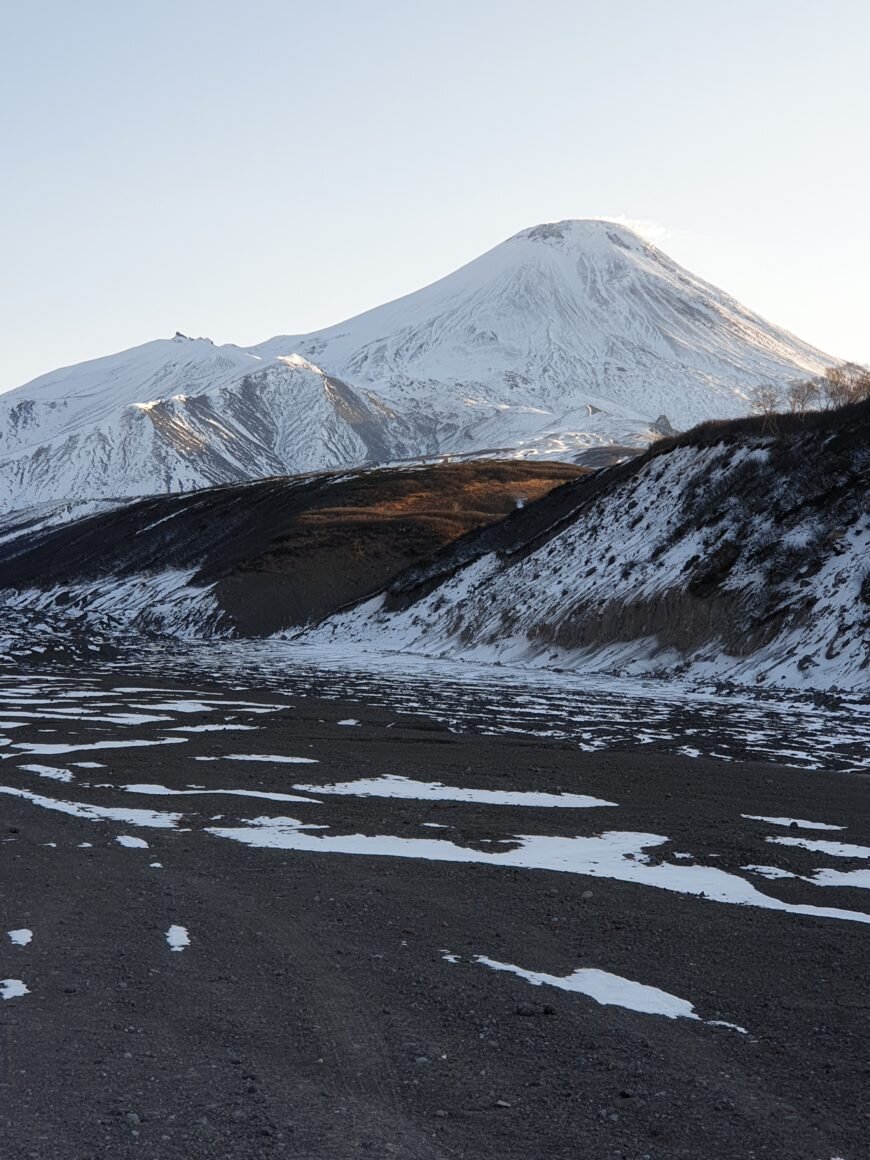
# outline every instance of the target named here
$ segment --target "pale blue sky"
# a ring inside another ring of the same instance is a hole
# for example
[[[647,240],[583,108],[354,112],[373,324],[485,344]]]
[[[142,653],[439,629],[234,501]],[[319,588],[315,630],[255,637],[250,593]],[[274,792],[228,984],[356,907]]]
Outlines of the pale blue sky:
[[[44,371],[180,331],[243,344],[323,326],[430,282],[527,225],[565,217],[618,216],[651,222],[655,240],[672,256],[775,321],[836,355],[870,361],[870,80],[870,3],[860,0],[452,0],[420,5],[392,0],[146,0],[0,0],[0,316],[2,324],[1,390]]]

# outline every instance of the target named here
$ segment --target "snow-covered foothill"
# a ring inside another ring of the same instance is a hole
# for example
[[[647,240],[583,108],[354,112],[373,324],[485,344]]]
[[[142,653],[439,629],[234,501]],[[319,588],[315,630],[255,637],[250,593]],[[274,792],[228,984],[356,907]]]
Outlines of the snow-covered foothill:
[[[550,516],[557,492],[526,508],[509,533],[509,522],[463,542],[426,568],[413,570],[386,591],[296,636],[312,645],[336,642],[362,650],[415,653],[475,661],[621,673],[629,677],[679,674],[753,685],[870,691],[870,511],[866,484],[870,467],[870,406],[863,404],[849,413],[782,433],[757,427],[703,429],[630,463],[572,483],[573,509]]]

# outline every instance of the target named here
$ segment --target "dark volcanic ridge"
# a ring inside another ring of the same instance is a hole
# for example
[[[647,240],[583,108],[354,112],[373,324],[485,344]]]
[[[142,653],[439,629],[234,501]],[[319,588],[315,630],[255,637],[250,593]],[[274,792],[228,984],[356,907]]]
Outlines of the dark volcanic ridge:
[[[389,585],[382,597],[329,621],[305,638],[495,661],[603,668],[637,674],[678,673],[734,679],[744,683],[870,690],[870,401],[830,412],[707,423],[679,436],[666,437],[632,461],[577,479],[522,510],[449,545],[428,563],[415,566]]]
[[[584,471],[568,463],[488,460],[408,466],[284,477],[120,503],[108,511],[58,525],[44,520],[40,511],[9,517],[0,544],[0,589],[11,592],[52,592],[44,611],[52,622],[92,624],[124,617],[124,608],[137,603],[137,630],[172,631],[172,623],[161,623],[149,590],[166,574],[182,578],[190,593],[210,594],[213,603],[199,621],[202,631],[254,637],[314,621],[377,591],[412,565],[428,559],[448,543],[529,503]],[[10,598],[6,615],[26,615]]]

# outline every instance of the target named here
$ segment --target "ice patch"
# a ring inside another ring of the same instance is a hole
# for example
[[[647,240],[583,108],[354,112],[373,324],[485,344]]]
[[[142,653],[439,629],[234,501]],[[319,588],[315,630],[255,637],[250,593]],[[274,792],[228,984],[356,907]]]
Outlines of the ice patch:
[[[115,841],[122,846],[130,848],[149,848],[148,844],[145,840],[131,836],[125,835],[115,837]]]
[[[586,808],[617,805],[612,802],[585,795],[559,794],[519,791],[501,791],[447,786],[437,782],[426,783],[398,775],[384,775],[378,778],[362,779],[329,785],[294,785],[296,789],[321,794],[334,794],[422,800],[459,801],[496,805],[539,807]]]
[[[22,928],[15,930],[11,930],[7,932],[10,941],[15,945],[24,947],[32,941],[32,931],[26,928]]]
[[[358,726],[361,724],[357,719],[348,718],[337,721],[336,724],[340,726]]]

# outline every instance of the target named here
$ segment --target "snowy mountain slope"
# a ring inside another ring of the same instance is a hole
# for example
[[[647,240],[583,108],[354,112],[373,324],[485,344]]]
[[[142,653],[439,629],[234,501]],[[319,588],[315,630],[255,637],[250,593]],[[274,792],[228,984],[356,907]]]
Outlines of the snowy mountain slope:
[[[79,427],[49,408],[47,428],[55,432],[43,442],[14,451],[7,431],[6,455],[0,459],[0,510],[69,497],[126,496],[176,491],[279,474],[305,472],[406,455],[409,448],[405,423],[379,401],[327,376],[306,361],[296,357],[252,364],[256,369],[242,373],[216,358],[217,384],[194,394],[180,393],[107,410],[103,391],[98,398],[75,396],[71,405],[87,410],[87,418]],[[37,424],[36,411],[9,400],[29,432]],[[175,372],[162,378],[174,388],[179,380]]]
[[[120,407],[167,398],[179,393],[195,394],[258,368],[261,358],[233,346],[218,347],[207,339],[191,339],[177,333],[173,339],[160,339],[126,351],[48,373],[15,390],[0,395],[0,455],[45,443],[51,439],[90,428],[115,418]]]
[[[414,293],[315,334],[273,339],[250,350],[264,358],[295,349],[332,372],[367,385],[390,401],[411,400],[419,408],[456,413],[457,407],[533,408],[561,424],[594,406],[616,419],[648,422],[663,414],[681,429],[707,418],[745,413],[745,391],[761,381],[784,382],[800,374],[815,373],[832,361],[825,355],[749,311],[727,295],[689,273],[628,228],[605,221],[566,221],[527,229],[447,277]]]
[[[570,484],[503,522],[449,549],[424,569],[415,569],[383,595],[306,633],[309,643],[338,640],[377,651],[396,649],[426,654],[633,673],[686,673],[760,683],[870,691],[870,404],[865,403],[773,435],[744,420],[748,432],[723,427],[688,435],[674,447]]]
[[[662,415],[680,429],[706,417],[743,413],[746,392],[761,381],[780,383],[820,370],[834,361],[741,307],[737,302],[690,274],[625,227],[602,221],[567,221],[525,230],[444,279],[403,298],[314,334],[276,338],[248,349],[177,336],[46,375],[0,397],[0,511],[58,500],[113,497],[186,489],[267,475],[443,454],[498,453],[515,457],[552,456],[577,459],[585,450],[616,444],[642,450]]]

